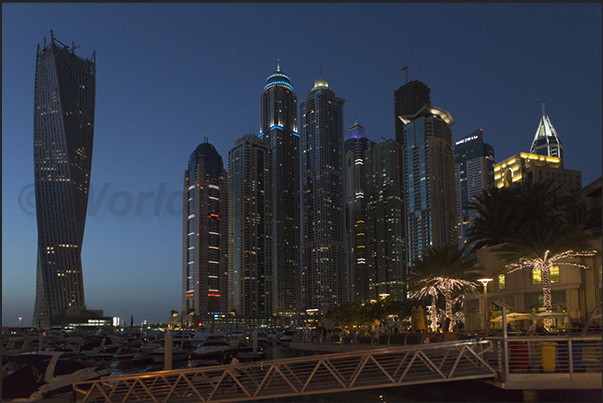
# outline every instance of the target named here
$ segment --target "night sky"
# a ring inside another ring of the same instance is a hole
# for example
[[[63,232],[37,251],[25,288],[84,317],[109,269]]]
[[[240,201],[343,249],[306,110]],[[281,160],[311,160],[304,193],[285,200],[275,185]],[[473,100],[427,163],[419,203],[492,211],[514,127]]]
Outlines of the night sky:
[[[278,63],[291,80],[299,101],[308,95],[320,73],[338,97],[345,99],[344,126],[359,122],[370,139],[379,142],[394,137],[394,91],[406,82],[401,66],[408,61],[414,38],[418,37],[410,58],[409,81],[417,78],[430,87],[432,105],[449,111],[456,123],[452,127],[454,142],[481,127],[485,141],[494,147],[496,163],[520,152],[528,152],[542,114],[542,103],[564,146],[566,168],[581,171],[583,187],[602,175],[602,4],[167,4],[2,4],[2,325],[31,324],[35,297],[37,232],[33,194],[33,106],[36,48],[52,30],[61,41],[82,46],[75,53],[84,55],[96,50],[96,112],[90,195],[82,255],[86,303],[89,309],[103,309],[106,315],[152,323],[167,322],[170,310],[181,310],[182,184],[189,155],[207,137],[227,164],[228,152],[242,135],[259,132],[260,97],[267,79]]]

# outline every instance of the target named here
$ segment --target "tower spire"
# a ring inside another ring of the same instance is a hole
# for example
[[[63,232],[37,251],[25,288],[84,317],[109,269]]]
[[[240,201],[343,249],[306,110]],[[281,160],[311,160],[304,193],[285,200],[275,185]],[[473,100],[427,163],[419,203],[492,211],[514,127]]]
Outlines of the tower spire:
[[[322,65],[320,65],[320,77],[318,78],[322,79]]]
[[[277,58],[277,71],[281,72],[280,71],[280,59]]]
[[[545,114],[545,104],[543,101],[542,105],[543,117],[547,116]]]

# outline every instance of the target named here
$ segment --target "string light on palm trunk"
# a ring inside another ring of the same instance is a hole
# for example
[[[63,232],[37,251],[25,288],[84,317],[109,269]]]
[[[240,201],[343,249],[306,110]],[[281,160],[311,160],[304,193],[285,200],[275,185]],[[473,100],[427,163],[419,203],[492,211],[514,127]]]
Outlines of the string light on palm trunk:
[[[597,250],[587,251],[580,251],[578,252],[571,250],[556,254],[549,257],[550,250],[546,250],[543,257],[533,258],[521,258],[518,263],[513,263],[506,266],[508,269],[507,274],[520,270],[529,268],[533,271],[540,271],[541,275],[541,281],[543,289],[543,308],[545,312],[552,313],[552,295],[550,274],[551,270],[554,266],[567,266],[585,269],[590,269],[587,265],[579,263],[562,261],[580,257],[591,257],[597,254]],[[549,318],[545,318],[544,322],[546,327],[550,326],[553,321]]]

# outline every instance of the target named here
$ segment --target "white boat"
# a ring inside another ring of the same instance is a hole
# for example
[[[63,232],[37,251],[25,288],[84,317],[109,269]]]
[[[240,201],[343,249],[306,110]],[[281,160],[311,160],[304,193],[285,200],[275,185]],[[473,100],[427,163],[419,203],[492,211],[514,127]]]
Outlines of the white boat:
[[[39,336],[22,334],[20,335],[10,336],[7,341],[5,347],[3,344],[2,356],[10,356],[39,350],[39,342],[40,338]]]
[[[192,347],[196,348],[205,341],[208,337],[212,335],[212,333],[205,328],[201,328],[195,332],[194,336],[190,339],[190,343]]]
[[[232,340],[236,342],[243,342],[245,339],[245,333],[243,330],[239,329],[233,329],[231,332],[230,336],[231,340]]]
[[[177,346],[173,346],[172,353],[172,361],[186,360],[190,354],[189,352]],[[154,350],[150,355],[155,363],[165,363],[165,347],[163,346]]]
[[[216,355],[224,353],[224,352],[233,350],[233,347],[229,341],[225,336],[211,335],[206,338],[202,345],[201,343],[194,352],[195,358],[207,357]]]
[[[270,341],[268,337],[268,334],[264,332],[257,332],[257,345],[262,348],[264,348],[270,345]],[[253,334],[251,337],[251,341],[253,342]]]
[[[113,355],[113,359],[120,361],[141,360],[145,359],[149,355],[141,348],[137,348],[123,347],[118,349],[116,353]]]
[[[18,355],[10,358],[16,362],[18,361],[25,365],[4,377],[2,381],[2,401],[23,401],[28,402],[39,401],[54,394],[71,391],[73,383],[91,380],[108,375],[113,371],[109,368],[93,366],[82,362],[68,359],[60,360],[63,352],[38,352]]]
[[[283,334],[280,338],[280,341],[283,346],[289,346],[290,342],[291,342],[293,337],[297,332],[297,330],[291,329],[287,330],[285,330]]]

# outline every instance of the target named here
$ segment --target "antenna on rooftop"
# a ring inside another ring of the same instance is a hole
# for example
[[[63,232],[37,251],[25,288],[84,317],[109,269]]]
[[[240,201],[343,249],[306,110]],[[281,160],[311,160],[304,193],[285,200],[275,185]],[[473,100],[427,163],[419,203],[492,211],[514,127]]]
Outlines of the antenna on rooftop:
[[[406,83],[408,83],[408,72],[409,64],[413,49],[414,49],[414,46],[418,37],[418,35],[416,35],[407,61],[405,65],[403,62],[402,66],[403,66],[401,70],[404,71],[405,71]]]

